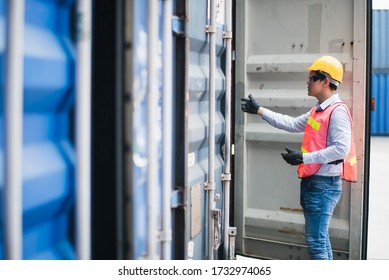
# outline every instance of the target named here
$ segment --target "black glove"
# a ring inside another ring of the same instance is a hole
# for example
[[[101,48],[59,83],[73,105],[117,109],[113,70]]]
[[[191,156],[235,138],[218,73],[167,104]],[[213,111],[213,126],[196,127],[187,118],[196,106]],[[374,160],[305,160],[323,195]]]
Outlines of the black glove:
[[[246,112],[247,113],[253,114],[257,114],[257,112],[260,106],[257,102],[252,96],[251,94],[247,97],[249,97],[249,99],[245,98],[241,98],[242,104],[241,102],[241,107],[242,111]]]
[[[281,153],[282,156],[284,160],[288,163],[292,165],[298,165],[303,163],[303,159],[302,154],[300,151],[292,149],[286,147],[285,150],[289,153]]]

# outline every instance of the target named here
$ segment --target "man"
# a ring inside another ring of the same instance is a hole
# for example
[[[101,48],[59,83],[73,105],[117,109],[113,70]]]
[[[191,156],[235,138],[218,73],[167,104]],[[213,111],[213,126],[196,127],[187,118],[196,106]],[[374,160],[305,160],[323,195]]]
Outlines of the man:
[[[260,115],[266,121],[273,126],[291,132],[304,132],[301,151],[285,148],[287,152],[281,154],[284,160],[291,165],[298,165],[298,175],[301,179],[300,194],[300,202],[304,212],[305,222],[305,236],[308,246],[309,253],[312,259],[333,259],[332,251],[329,236],[329,226],[333,211],[341,196],[342,190],[342,179],[354,182],[356,181],[356,158],[351,115],[347,107],[338,96],[337,89],[343,78],[343,66],[336,58],[329,56],[322,56],[313,62],[309,68],[308,85],[308,95],[315,97],[319,102],[307,113],[295,118],[277,113],[261,107],[251,94],[248,98],[242,98],[242,110],[248,113]]]

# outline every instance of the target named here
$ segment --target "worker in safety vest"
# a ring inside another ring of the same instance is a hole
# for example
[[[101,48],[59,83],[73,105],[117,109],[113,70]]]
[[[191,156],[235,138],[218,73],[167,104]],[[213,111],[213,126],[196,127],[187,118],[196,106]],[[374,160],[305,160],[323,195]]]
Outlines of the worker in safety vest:
[[[337,92],[337,88],[342,81],[343,75],[343,68],[341,63],[335,58],[331,56],[321,56],[307,69],[309,71],[308,82],[308,95],[316,98],[318,102],[309,112],[295,118],[277,113],[260,106],[258,102],[250,95],[246,98],[242,98],[241,108],[245,112],[259,115],[272,126],[291,132],[304,132],[301,150],[286,148],[286,153],[281,154],[284,160],[291,165],[298,165],[298,175],[301,179],[300,202],[304,212],[305,222],[305,236],[308,246],[309,253],[312,259],[333,259],[332,251],[329,236],[329,226],[333,211],[341,196],[342,190],[342,179],[353,182],[357,181],[357,167],[352,118],[348,108],[341,100]]]

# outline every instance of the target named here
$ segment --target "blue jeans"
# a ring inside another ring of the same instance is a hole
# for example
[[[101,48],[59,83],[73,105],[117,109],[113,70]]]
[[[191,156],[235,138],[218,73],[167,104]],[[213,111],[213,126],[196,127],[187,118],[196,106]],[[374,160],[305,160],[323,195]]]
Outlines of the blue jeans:
[[[302,178],[301,183],[300,202],[304,212],[305,222],[305,236],[308,246],[309,253],[312,259],[332,260],[333,258],[332,250],[329,235],[329,225],[334,210],[342,194],[342,181],[340,176],[330,177],[314,175],[313,176]]]

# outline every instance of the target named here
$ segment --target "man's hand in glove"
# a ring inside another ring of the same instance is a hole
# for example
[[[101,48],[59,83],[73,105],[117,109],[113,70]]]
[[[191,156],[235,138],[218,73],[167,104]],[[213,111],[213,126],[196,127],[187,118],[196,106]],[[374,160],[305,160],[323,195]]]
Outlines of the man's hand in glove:
[[[247,113],[253,114],[257,114],[258,110],[260,106],[257,102],[250,93],[248,100],[247,98],[241,98],[242,104],[241,102],[241,107],[242,111],[246,112]]]
[[[292,149],[286,147],[285,150],[288,152],[286,153],[281,153],[282,156],[284,160],[288,163],[292,165],[298,165],[303,163],[303,159],[302,154],[300,151]]]

